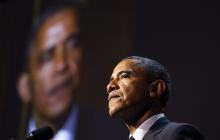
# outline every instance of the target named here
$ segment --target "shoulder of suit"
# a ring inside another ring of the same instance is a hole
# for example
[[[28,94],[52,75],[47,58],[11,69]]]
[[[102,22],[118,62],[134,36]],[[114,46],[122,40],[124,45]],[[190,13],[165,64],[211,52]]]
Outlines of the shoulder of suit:
[[[168,138],[174,140],[187,138],[191,138],[192,140],[196,139],[194,140],[205,140],[204,136],[202,135],[196,127],[190,124],[186,123],[180,123],[174,122],[170,122],[170,123],[166,125],[161,133],[161,136],[165,138],[165,139]]]

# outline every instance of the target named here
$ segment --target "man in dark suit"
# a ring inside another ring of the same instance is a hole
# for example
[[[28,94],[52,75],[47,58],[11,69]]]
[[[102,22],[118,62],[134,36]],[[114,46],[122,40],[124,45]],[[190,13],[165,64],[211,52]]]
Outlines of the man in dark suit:
[[[81,22],[83,19],[81,12],[81,6],[77,3],[71,3],[66,3],[56,4],[45,12],[35,24],[30,37],[26,60],[27,64],[25,70],[21,75],[18,81],[18,89],[20,97],[25,105],[31,107],[26,125],[23,121],[21,130],[24,130],[23,134],[45,126],[50,126],[53,130],[55,134],[53,140],[100,140],[123,139],[123,133],[116,133],[120,126],[110,123],[107,117],[94,112],[94,110],[82,108],[77,101],[77,96],[80,82],[81,62],[84,49],[83,42],[82,28],[83,23]]]
[[[196,128],[189,124],[183,123],[178,123],[170,122],[165,116],[163,112],[163,108],[165,107],[168,100],[171,88],[171,80],[169,75],[166,69],[159,63],[154,60],[142,57],[136,56],[131,56],[120,61],[114,69],[109,82],[107,86],[108,100],[109,113],[111,117],[118,118],[122,119],[125,123],[130,132],[129,139],[142,140],[204,140],[205,138],[199,132]]]

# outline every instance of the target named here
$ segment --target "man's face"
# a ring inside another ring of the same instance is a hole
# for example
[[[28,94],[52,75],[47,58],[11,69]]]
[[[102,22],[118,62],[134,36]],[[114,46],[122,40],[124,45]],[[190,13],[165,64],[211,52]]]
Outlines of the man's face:
[[[110,116],[114,116],[126,119],[129,119],[129,117],[134,117],[136,116],[138,112],[143,112],[143,110],[146,111],[145,109],[147,102],[149,98],[146,79],[146,75],[144,69],[139,65],[138,64],[138,60],[130,59],[125,59],[118,64],[113,71],[109,84],[107,86],[108,98],[108,102],[109,112]]]
[[[31,100],[33,107],[34,114],[43,117],[47,119],[55,119],[60,117],[67,113],[70,109],[72,105],[76,90],[78,86],[80,78],[80,71],[81,49],[79,45],[79,30],[76,12],[74,9],[68,8],[63,10],[48,18],[39,29],[37,33],[31,55],[30,64],[30,71],[31,87],[32,93]]]

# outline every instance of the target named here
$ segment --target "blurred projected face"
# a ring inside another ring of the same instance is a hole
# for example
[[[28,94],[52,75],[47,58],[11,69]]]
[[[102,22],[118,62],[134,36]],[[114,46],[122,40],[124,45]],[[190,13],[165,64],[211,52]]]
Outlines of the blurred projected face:
[[[80,76],[79,78],[80,73],[79,73],[81,54],[81,49],[79,45],[79,30],[76,12],[73,8],[67,8],[63,10],[48,18],[39,29],[37,33],[36,38],[32,52],[30,62],[31,83],[32,89],[32,94],[31,101],[33,106],[34,114],[39,117],[43,117],[51,120],[59,118],[68,113],[72,105],[74,97],[77,88],[79,84]]]

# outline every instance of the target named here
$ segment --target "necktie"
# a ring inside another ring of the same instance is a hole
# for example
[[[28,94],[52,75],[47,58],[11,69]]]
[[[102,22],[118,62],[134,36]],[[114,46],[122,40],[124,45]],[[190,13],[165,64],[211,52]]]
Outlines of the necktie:
[[[133,136],[129,137],[129,139],[127,140],[135,140]]]

